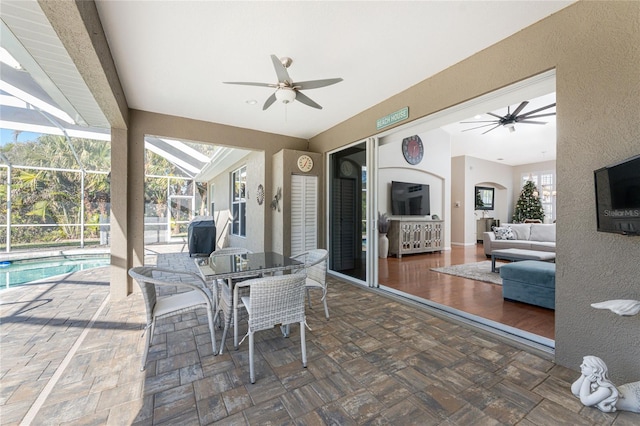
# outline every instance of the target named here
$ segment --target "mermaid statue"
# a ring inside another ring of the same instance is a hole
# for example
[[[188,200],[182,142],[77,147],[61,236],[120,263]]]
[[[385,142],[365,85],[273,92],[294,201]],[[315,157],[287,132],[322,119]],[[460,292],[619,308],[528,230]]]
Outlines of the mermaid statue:
[[[640,381],[630,383],[616,387],[611,381],[608,376],[608,369],[605,363],[599,358],[595,356],[585,356],[581,365],[581,376],[571,385],[571,390],[574,395],[579,398],[582,404],[590,407],[594,406],[604,412],[614,412],[618,410],[640,413]]]
[[[629,411],[640,414],[640,381],[625,384],[617,387],[609,380],[607,367],[601,358],[593,356],[585,356],[581,368],[582,376],[571,385],[572,392],[585,406],[595,406],[604,412],[612,412],[618,410]],[[590,304],[595,309],[607,309],[620,316],[634,316],[640,313],[640,300],[617,299]]]

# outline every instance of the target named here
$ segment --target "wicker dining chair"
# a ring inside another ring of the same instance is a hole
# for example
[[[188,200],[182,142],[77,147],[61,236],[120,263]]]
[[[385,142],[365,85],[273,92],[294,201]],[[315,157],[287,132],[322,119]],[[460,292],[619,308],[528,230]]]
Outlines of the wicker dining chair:
[[[211,293],[202,279],[199,275],[191,272],[170,270],[153,267],[134,267],[127,272],[139,284],[146,306],[146,324],[144,330],[146,334],[145,348],[141,366],[141,372],[146,368],[146,362],[150,346],[151,346],[157,320],[174,315],[201,308],[206,309],[211,336],[213,354],[216,354],[216,343],[214,326],[213,313],[216,308],[216,296]],[[158,297],[157,286],[167,286],[188,288],[189,291]],[[183,282],[187,279],[192,282]]]
[[[304,301],[305,289],[305,274],[289,274],[285,275],[263,277],[236,283],[234,292],[238,292],[244,287],[251,288],[250,295],[241,297],[242,304],[247,308],[248,316],[249,357],[251,383],[255,383],[254,358],[254,332],[270,329],[277,325],[283,327],[299,322],[300,328],[301,349],[303,368],[307,366],[305,331],[306,318]]]
[[[233,304],[232,293],[233,283],[248,279],[254,277],[249,277],[240,279],[218,280],[215,284],[218,294],[218,307],[216,311],[216,322],[222,312],[224,327],[220,345],[219,354],[223,353],[224,343],[234,318],[236,324],[239,313],[237,310],[234,317],[233,309]],[[238,247],[226,247],[214,251],[209,257],[215,260],[217,256],[240,255],[247,254],[252,252],[246,248]],[[249,288],[243,288],[240,294],[242,296],[249,296]],[[239,303],[238,308],[241,307]]]
[[[322,297],[321,299],[324,305],[325,315],[328,321],[329,317],[329,312],[326,298],[327,296],[327,284],[326,280],[328,257],[328,251],[324,249],[314,249],[291,257],[304,263],[304,270],[307,276],[305,285],[306,287],[307,298],[309,307],[311,308],[311,301],[310,290],[322,290]]]

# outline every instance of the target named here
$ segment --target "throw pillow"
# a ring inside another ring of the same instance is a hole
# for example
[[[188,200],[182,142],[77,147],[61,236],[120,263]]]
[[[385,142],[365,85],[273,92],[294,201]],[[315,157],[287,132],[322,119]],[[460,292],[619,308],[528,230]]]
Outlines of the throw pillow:
[[[515,239],[515,235],[510,227],[493,227],[493,230],[496,237],[496,240],[513,240]]]

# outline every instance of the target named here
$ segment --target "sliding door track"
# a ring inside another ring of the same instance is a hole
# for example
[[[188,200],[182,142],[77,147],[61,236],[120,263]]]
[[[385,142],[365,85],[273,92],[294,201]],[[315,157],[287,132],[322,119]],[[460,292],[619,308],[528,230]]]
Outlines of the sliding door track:
[[[425,299],[381,285],[379,289],[369,288],[369,289],[382,295],[401,302],[410,304],[421,308],[434,315],[478,330],[497,337],[506,342],[521,348],[532,351],[545,358],[553,360],[555,353],[555,341],[551,339],[528,332],[494,321],[471,314]]]

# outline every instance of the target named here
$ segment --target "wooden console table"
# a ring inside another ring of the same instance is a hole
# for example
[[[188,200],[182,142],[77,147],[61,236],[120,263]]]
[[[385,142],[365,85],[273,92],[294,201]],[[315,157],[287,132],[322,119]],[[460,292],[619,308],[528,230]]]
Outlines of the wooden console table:
[[[443,247],[444,221],[440,220],[434,220],[410,218],[392,219],[388,234],[389,244],[389,253],[395,255],[399,258],[406,254],[442,251]]]

